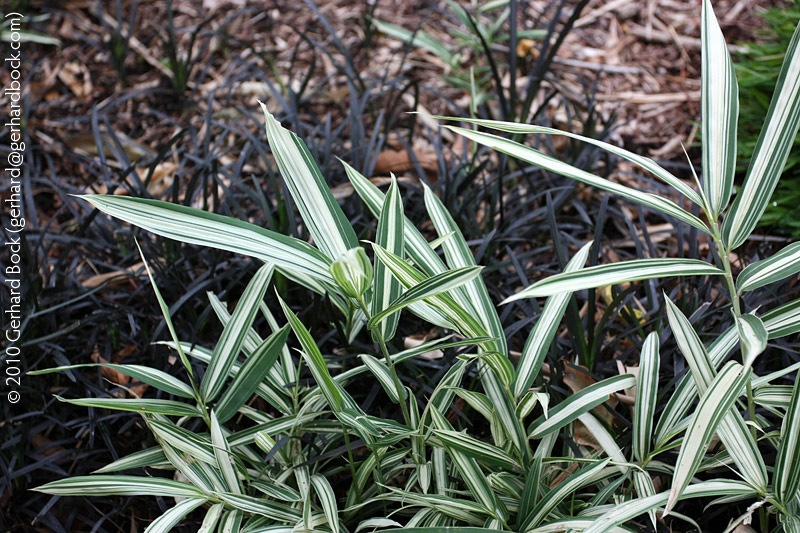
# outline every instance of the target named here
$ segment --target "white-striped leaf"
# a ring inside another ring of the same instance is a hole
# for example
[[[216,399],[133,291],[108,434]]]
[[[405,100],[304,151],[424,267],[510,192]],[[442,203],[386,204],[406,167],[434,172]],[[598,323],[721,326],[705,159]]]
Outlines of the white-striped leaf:
[[[190,498],[182,501],[164,513],[155,520],[145,529],[145,533],[166,533],[170,531],[187,515],[197,508],[204,504],[208,500],[201,498]]]
[[[396,255],[402,257],[404,250],[404,220],[403,207],[396,179],[392,176],[392,182],[381,209],[377,230],[376,239],[377,244]],[[402,294],[402,285],[391,273],[384,263],[377,261],[374,270],[374,285],[371,309],[373,314],[377,314],[385,309]],[[400,313],[393,313],[380,322],[377,327],[381,330],[381,336],[387,343],[394,337]]]
[[[96,367],[110,368],[141,382],[152,386],[167,393],[189,399],[194,399],[194,393],[190,386],[171,375],[165,372],[147,366],[130,364],[94,363],[88,363],[84,364],[69,365],[28,372],[27,375],[41,375],[81,368]]]
[[[218,503],[209,507],[209,508],[197,533],[212,533],[216,531],[216,527],[220,520],[224,511],[224,504]]]
[[[761,316],[761,318],[768,332],[770,340],[791,335],[800,331],[800,300],[794,300],[768,312]]]
[[[741,341],[742,357],[745,369],[750,369],[755,358],[765,350],[767,345],[768,333],[761,319],[754,315],[750,314],[746,314],[735,318],[737,329]]]
[[[652,332],[646,338],[640,353],[633,418],[633,431],[632,450],[634,459],[638,461],[644,461],[649,457],[652,436],[653,420],[657,403],[658,383],[660,363],[659,350],[659,341],[657,332]]]
[[[522,530],[530,530],[531,527],[539,526],[556,508],[560,504],[573,494],[591,482],[597,475],[601,471],[608,465],[611,459],[605,459],[584,467],[572,474],[547,493],[531,511],[523,524]]]
[[[55,495],[80,496],[105,496],[109,495],[138,496],[142,495],[178,498],[205,498],[204,494],[197,488],[187,483],[160,478],[124,475],[94,475],[90,476],[78,476],[48,483],[34,489],[39,492]]]
[[[212,402],[223,389],[227,380],[231,367],[238,357],[257,313],[272,276],[275,267],[268,263],[262,266],[256,273],[248,284],[231,317],[230,321],[226,324],[214,348],[211,360],[201,383],[200,393],[206,402]]]
[[[657,509],[666,503],[670,493],[666,491],[652,496],[638,498],[615,505],[612,509],[595,520],[590,527],[584,529],[582,533],[606,533],[614,527],[625,523],[648,511]],[[751,495],[755,495],[755,491],[748,485],[742,482],[726,480],[715,480],[696,483],[687,487],[680,497],[682,499],[690,498],[717,497],[721,495],[738,496],[746,497]]]
[[[776,461],[773,479],[773,491],[779,501],[785,505],[789,505],[792,500],[796,500],[800,484],[800,379],[796,376],[791,398],[786,415],[782,421],[781,432],[781,438]]]
[[[637,260],[593,266],[573,272],[565,272],[548,277],[530,286],[518,293],[506,299],[503,303],[526,298],[550,296],[565,292],[570,292],[633,281],[672,276],[715,275],[724,275],[723,271],[702,260],[673,258],[658,258]]]
[[[592,436],[609,458],[613,460],[616,464],[616,468],[624,475],[628,469],[626,457],[617,443],[617,438],[611,434],[601,422],[591,413],[587,412],[579,416],[578,420]]]
[[[520,466],[507,452],[498,447],[470,436],[465,433],[452,430],[442,430],[434,430],[434,434],[448,447],[458,450],[466,455],[475,459],[481,463],[507,470],[518,470]]]
[[[138,468],[151,467],[165,463],[167,460],[160,446],[154,446],[149,448],[130,454],[92,472],[92,473],[97,474],[119,471]]]
[[[333,533],[339,533],[338,508],[334,492],[328,480],[322,475],[316,474],[311,477],[311,483],[321,504],[327,522]]]
[[[681,221],[708,234],[708,227],[698,218],[680,207],[673,202],[650,193],[643,192],[591,174],[562,161],[516,142],[494,135],[450,126],[446,127],[451,130],[478,143],[547,170],[616,194],[625,198],[642,204],[654,210]]]
[[[531,386],[536,378],[557,331],[571,296],[571,292],[564,292],[548,298],[536,323],[527,340],[520,357],[516,372],[513,388],[515,398],[520,398]],[[581,269],[586,262],[592,243],[590,242],[583,246],[569,262],[565,268],[565,272],[572,272]]]
[[[247,402],[258,388],[271,368],[277,360],[285,346],[290,326],[286,325],[274,333],[252,352],[241,366],[228,387],[224,390],[215,407],[220,423],[224,423],[237,413],[239,408]]]
[[[188,207],[155,200],[123,196],[90,195],[80,196],[102,212],[135,225],[155,234],[182,242],[220,249],[258,258],[271,263],[290,278],[319,292],[324,292],[324,284],[334,283],[328,271],[329,260],[317,250],[303,241],[276,233],[246,222]],[[314,284],[306,284],[310,279]]]
[[[702,53],[701,62],[702,158],[703,170],[701,180],[703,190],[708,201],[712,218],[716,220],[721,212],[726,208],[732,192],[736,161],[736,138],[738,115],[738,87],[731,59],[723,36],[709,0],[703,0],[701,30]]]
[[[646,498],[655,495],[656,491],[650,473],[638,469],[633,471],[633,480],[636,491],[639,498]],[[655,509],[650,509],[648,512],[653,527],[657,532],[657,518]]]
[[[229,446],[223,433],[220,423],[215,414],[214,409],[210,413],[210,434],[213,450],[217,465],[226,483],[227,489],[230,492],[241,494],[242,492],[237,474],[233,464],[233,457]]]
[[[219,530],[219,533],[241,533],[241,526],[244,519],[244,513],[238,509],[233,509],[226,513],[221,522]]]
[[[334,197],[307,147],[294,133],[287,130],[270,114],[265,105],[261,103],[265,118],[267,136],[274,156],[285,182],[316,245],[331,260],[338,258],[348,250],[359,246],[358,240],[352,227]]]
[[[678,178],[649,158],[641,156],[605,142],[573,133],[551,128],[521,123],[481,119],[435,116],[432,118],[475,124],[509,133],[526,134],[526,133],[556,135],[565,136],[585,142],[601,148],[611,153],[627,160],[647,170],[667,184],[671,186],[701,208],[703,203],[699,194]]]
[[[749,265],[741,272],[736,281],[737,287],[739,293],[759,288],[796,274],[800,271],[800,242],[796,242],[787,246],[771,257],[756,262]]]
[[[203,436],[163,419],[159,420],[156,419],[148,421],[148,425],[153,433],[160,441],[168,444],[172,447],[185,453],[196,460],[202,461],[211,465],[216,465],[216,458],[214,454],[213,448],[207,436]]]
[[[722,229],[724,240],[730,250],[734,249],[743,244],[755,227],[766,208],[781,175],[786,161],[793,146],[800,122],[800,25],[798,25],[785,54],[785,58],[772,99],[765,123],[762,129],[742,188],[724,220]]]
[[[433,276],[410,288],[388,306],[370,319],[368,327],[373,328],[388,316],[416,302],[427,299],[440,294],[446,293],[465,284],[479,276],[483,267],[472,266],[450,270]]]
[[[582,414],[607,401],[610,395],[627,388],[635,386],[636,380],[632,375],[617,375],[589,386],[577,393],[572,395],[549,411],[549,417],[542,415],[529,426],[528,431],[530,439],[540,439],[548,434],[558,430],[577,419]]]
[[[692,417],[682,446],[680,450],[665,513],[672,509],[679,499],[700,465],[713,435],[742,392],[750,372],[734,361],[730,361],[719,373],[702,396],[699,404]]]
[[[199,409],[195,406],[171,400],[149,399],[92,398],[76,399],[67,399],[54,395],[55,398],[61,401],[81,406],[142,413],[155,414],[159,414],[182,417],[196,417],[201,416]]]
[[[223,492],[216,495],[230,506],[241,511],[267,517],[272,520],[284,523],[293,523],[300,519],[300,514],[298,510],[287,505],[274,502],[260,498],[239,494]]]
[[[448,265],[452,268],[475,266],[475,259],[460,230],[450,214],[440,200],[427,185],[423,184],[425,205],[435,229],[440,236],[451,235],[442,244],[443,249]],[[505,353],[507,349],[504,331],[495,306],[482,279],[476,277],[464,286],[468,299],[476,313],[478,318],[488,333],[496,338],[495,346],[491,349],[500,353]]]
[[[398,392],[393,379],[391,372],[386,364],[368,354],[360,354],[359,356],[368,370],[374,375],[392,401],[397,404],[404,400],[407,393],[403,389],[404,398],[402,399],[398,396]]]

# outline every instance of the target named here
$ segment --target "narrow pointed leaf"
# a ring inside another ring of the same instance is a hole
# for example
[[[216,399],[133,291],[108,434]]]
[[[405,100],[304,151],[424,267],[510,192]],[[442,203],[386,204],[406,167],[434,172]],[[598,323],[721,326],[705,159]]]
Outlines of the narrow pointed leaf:
[[[328,480],[322,475],[316,474],[311,477],[311,483],[314,488],[322,507],[329,526],[330,526],[332,533],[337,533],[340,531],[338,517],[338,508],[335,494]]]
[[[260,103],[265,116],[267,137],[274,156],[285,182],[316,245],[329,259],[334,260],[343,254],[348,250],[359,246],[358,240],[352,227],[336,201],[311,154],[306,146],[294,133],[287,130],[270,114],[266,106]]]
[[[361,354],[359,356],[369,370],[376,378],[392,401],[397,404],[404,399],[398,398],[398,392],[396,388],[390,371],[386,364],[368,354]]]
[[[505,470],[516,470],[520,467],[512,457],[505,451],[491,444],[479,440],[464,433],[452,430],[434,430],[434,434],[447,446],[457,450],[469,456],[486,465],[490,465]]]
[[[91,398],[77,399],[66,399],[55,395],[58,400],[81,406],[133,412],[177,416],[197,417],[202,415],[197,407],[184,403],[170,400],[148,399]]]
[[[590,267],[573,272],[566,272],[549,277],[530,286],[518,293],[506,299],[503,303],[525,298],[549,296],[565,292],[570,292],[633,281],[672,276],[715,275],[721,275],[725,273],[702,260],[688,259],[658,258],[638,260],[607,264]]]
[[[749,265],[741,272],[736,281],[738,292],[743,292],[756,289],[796,274],[800,272],[800,242],[796,242],[787,246],[773,256],[756,262]]]
[[[204,498],[203,492],[189,484],[168,479],[160,478],[124,475],[93,475],[91,476],[78,476],[52,482],[33,489],[39,492],[56,495],[84,496],[88,494],[96,496],[118,495],[129,496],[159,496],[177,498]]]
[[[785,54],[785,58],[771,102],[764,125],[762,129],[742,188],[725,218],[722,229],[724,240],[730,250],[741,246],[753,230],[764,212],[783,171],[784,166],[791,150],[800,124],[800,25],[798,25]]]
[[[212,533],[215,531],[224,511],[224,504],[218,503],[209,507],[200,528],[199,528],[197,533]]]
[[[166,533],[172,530],[185,517],[194,510],[204,504],[208,500],[201,498],[191,498],[180,502],[160,516],[155,520],[145,529],[145,533]]]
[[[788,506],[792,500],[796,500],[800,484],[800,379],[796,376],[788,409],[781,426],[781,438],[777,458],[775,462],[775,470],[773,478],[773,490],[778,500]]]
[[[534,149],[498,136],[456,127],[447,126],[453,131],[478,143],[494,149],[500,152],[561,175],[599,188],[646,206],[661,213],[679,220],[704,232],[709,233],[707,226],[698,218],[680,207],[673,202],[650,193],[643,192],[591,174]]]
[[[273,264],[291,279],[301,282],[307,278],[315,282],[312,288],[323,292],[322,283],[332,284],[328,268],[329,260],[317,250],[301,240],[285,236],[249,223],[188,207],[160,201],[123,196],[91,195],[80,196],[102,212],[130,223],[156,234],[182,242],[220,249],[258,258]]]
[[[528,338],[521,354],[516,372],[513,389],[515,397],[519,398],[531,387],[539,372],[562,319],[572,293],[564,292],[548,298],[536,323]],[[580,270],[586,262],[592,243],[590,242],[583,246],[569,262],[565,268],[565,272],[572,272]]]
[[[646,338],[640,353],[633,418],[633,436],[632,449],[634,460],[641,461],[647,459],[650,453],[653,423],[657,401],[659,370],[660,365],[658,333],[652,332]]]
[[[213,409],[210,414],[210,436],[217,465],[225,481],[228,491],[239,494],[242,492],[237,474],[233,464],[231,451],[218,420]]]
[[[665,513],[672,509],[693,477],[700,465],[713,435],[741,393],[750,374],[738,363],[730,361],[719,373],[701,398],[699,404],[692,417],[682,446],[680,450]]]
[[[647,170],[665,183],[670,185],[698,206],[702,206],[703,202],[698,193],[678,178],[651,159],[639,155],[602,141],[566,131],[540,126],[511,122],[469,118],[436,116],[432,118],[470,123],[510,133],[527,134],[525,133],[556,135],[565,136],[585,142],[601,148],[611,153],[627,160]]]
[[[716,219],[727,206],[732,191],[736,160],[736,136],[738,116],[738,86],[729,52],[723,36],[709,0],[703,0],[701,35],[702,46],[701,63],[702,154],[703,170],[701,180],[704,193],[710,204],[711,215]]]
[[[404,250],[404,222],[403,207],[396,179],[392,175],[392,183],[383,203],[378,223],[376,239],[377,244],[394,254],[402,257]],[[384,310],[401,295],[403,286],[383,263],[378,260],[374,266],[374,286],[372,296],[372,313],[377,314]],[[399,313],[394,313],[386,317],[379,325],[383,339],[388,342],[394,337],[399,318]]]
[[[248,284],[232,315],[230,320],[226,325],[214,349],[212,357],[201,384],[200,393],[206,402],[211,402],[222,392],[231,367],[238,357],[249,330],[254,320],[271,278],[274,269],[271,264],[266,264],[259,269]]]
[[[163,451],[160,446],[154,446],[128,455],[92,472],[95,474],[100,474],[131,469],[150,467],[163,463],[167,461]]]
[[[214,408],[220,423],[224,423],[232,417],[253,395],[265,378],[271,367],[275,364],[285,345],[290,328],[286,325],[266,339],[247,359],[241,366],[230,384],[223,392]]]

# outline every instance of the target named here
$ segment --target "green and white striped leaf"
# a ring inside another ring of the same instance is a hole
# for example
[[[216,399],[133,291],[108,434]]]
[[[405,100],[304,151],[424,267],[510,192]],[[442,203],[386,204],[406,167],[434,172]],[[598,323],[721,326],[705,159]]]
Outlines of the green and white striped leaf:
[[[294,133],[287,130],[271,115],[264,104],[260,102],[265,118],[266,133],[274,156],[285,182],[316,245],[329,259],[334,260],[342,255],[348,250],[359,246],[358,240],[352,227],[334,197],[307,147]]]
[[[761,318],[768,332],[770,339],[780,338],[800,332],[800,300],[794,300],[768,312],[761,316]]]
[[[160,446],[155,446],[136,452],[130,454],[92,472],[92,473],[97,474],[120,471],[138,468],[151,467],[165,463],[167,460]]]
[[[701,178],[702,187],[709,204],[711,215],[715,221],[721,212],[727,207],[733,187],[736,161],[736,139],[738,116],[738,86],[729,52],[715,15],[708,0],[703,0],[701,28],[701,60],[702,162],[703,170]]]
[[[650,456],[653,422],[657,403],[658,383],[660,363],[659,350],[659,340],[657,332],[652,332],[646,338],[640,354],[633,417],[633,430],[632,451],[634,459],[641,462],[646,460]]]
[[[613,460],[616,464],[616,468],[624,475],[628,469],[628,462],[617,441],[616,437],[610,433],[608,429],[591,413],[587,412],[580,415],[578,419],[592,436],[609,458]]]
[[[452,430],[439,429],[441,430],[434,430],[434,434],[444,443],[446,447],[457,450],[466,455],[475,459],[481,463],[499,468],[505,470],[518,470],[520,466],[506,451],[498,447],[470,436],[465,433]]]
[[[513,387],[514,397],[519,398],[531,387],[539,372],[559,326],[571,296],[571,292],[564,292],[548,298],[536,323],[527,340],[520,357],[515,376]],[[582,268],[588,256],[592,243],[590,242],[583,246],[568,263],[565,268],[565,272],[573,272]]]
[[[447,128],[475,142],[547,170],[615,194],[646,206],[654,210],[681,221],[708,234],[709,229],[700,219],[678,206],[673,202],[650,193],[643,192],[591,174],[562,161],[516,142],[494,135],[447,125]]]
[[[665,504],[669,497],[670,493],[666,491],[652,496],[638,498],[615,505],[612,509],[595,520],[591,526],[583,530],[583,533],[604,533],[611,531],[613,527],[619,526],[651,510],[657,509]],[[721,495],[738,496],[748,496],[756,494],[752,487],[742,482],[726,480],[715,480],[696,483],[688,486],[679,499],[710,497],[717,497]]]
[[[800,379],[796,376],[788,409],[781,426],[781,438],[776,461],[772,487],[778,501],[785,505],[789,505],[790,501],[797,499],[798,490],[800,490]]]
[[[404,220],[403,207],[396,179],[392,174],[392,182],[381,209],[377,230],[376,243],[397,256],[402,257],[404,250]],[[385,309],[401,295],[403,286],[391,273],[391,272],[381,261],[377,261],[374,268],[374,284],[371,309],[373,314],[379,313]],[[395,313],[388,316],[376,326],[381,330],[381,337],[387,342],[394,337],[400,314]]]
[[[206,402],[211,402],[222,392],[228,377],[231,367],[238,357],[271,279],[274,268],[269,262],[259,269],[248,284],[231,317],[230,321],[226,324],[214,349],[212,357],[202,381],[200,389],[200,393]]]
[[[557,506],[567,499],[573,494],[591,482],[609,463],[611,459],[605,459],[584,467],[575,472],[562,481],[545,495],[531,511],[522,526],[521,530],[530,530],[530,528],[538,526],[555,510]]]
[[[209,508],[197,533],[212,533],[216,531],[216,527],[220,520],[224,511],[224,504],[218,503],[209,507]]]
[[[338,508],[335,494],[328,480],[322,475],[316,474],[311,477],[311,483],[315,491],[323,509],[327,522],[333,533],[337,533],[340,531],[338,517]]]
[[[27,372],[27,375],[41,375],[81,368],[98,367],[103,367],[113,369],[134,379],[152,386],[167,393],[189,399],[194,399],[194,393],[189,385],[181,381],[177,378],[163,371],[142,365],[102,363],[88,363],[84,364],[69,365]]]
[[[472,266],[447,271],[433,276],[408,289],[398,298],[369,321],[368,327],[373,328],[388,316],[412,304],[452,290],[466,284],[480,275],[482,267]]]
[[[80,196],[102,212],[130,223],[155,234],[182,242],[219,249],[254,257],[273,264],[288,277],[321,293],[325,291],[324,284],[333,284],[328,268],[330,260],[314,248],[301,240],[285,236],[249,223],[188,207],[155,200],[109,195]]]
[[[699,194],[678,178],[649,158],[641,156],[605,142],[573,133],[551,128],[521,123],[470,118],[465,118],[438,116],[432,118],[475,124],[505,132],[519,134],[542,134],[566,136],[601,148],[611,153],[627,160],[647,170],[665,183],[671,186],[701,208],[703,203]]]
[[[783,171],[784,166],[791,150],[800,124],[800,26],[798,26],[785,53],[785,58],[772,99],[765,123],[762,129],[742,188],[723,222],[722,231],[725,243],[730,251],[742,245],[753,230],[764,212]]]
[[[734,361],[730,361],[722,369],[701,397],[700,402],[692,417],[682,446],[680,450],[665,513],[673,508],[696,472],[704,458],[707,449],[713,435],[742,392],[746,382],[749,378],[750,372]]]
[[[796,242],[787,246],[773,256],[756,262],[749,265],[741,272],[736,281],[737,287],[739,293],[756,289],[796,274],[800,272],[800,242]]]
[[[503,530],[478,527],[439,526],[434,527],[403,527],[402,530],[408,533],[504,533]],[[374,532],[377,533],[396,533],[401,530],[395,529],[385,529]]]
[[[646,498],[655,495],[656,491],[650,474],[646,471],[636,469],[633,472],[633,480],[636,491],[639,498]],[[657,531],[657,518],[655,509],[648,510],[648,513],[654,530]]]
[[[386,393],[395,404],[399,404],[405,398],[406,393],[404,388],[404,397],[402,400],[398,396],[398,392],[388,366],[383,362],[368,354],[360,354],[359,357],[364,363],[369,370],[376,378]]]
[[[148,420],[148,425],[153,433],[161,442],[165,442],[170,446],[187,454],[195,460],[203,461],[208,464],[216,466],[217,463],[211,443],[207,436],[199,434],[177,425],[167,420],[162,419]]]
[[[56,399],[75,405],[123,411],[127,411],[140,413],[159,414],[182,417],[196,417],[201,416],[199,409],[195,406],[171,400],[149,399],[134,399],[100,398],[67,399],[54,395]]]
[[[224,423],[237,413],[235,412],[251,398],[271,368],[277,360],[285,346],[290,328],[286,325],[271,335],[259,346],[249,356],[241,366],[228,387],[224,390],[217,403],[215,409],[220,423]]]
[[[255,514],[266,517],[275,521],[285,523],[293,523],[300,519],[300,511],[285,504],[281,504],[260,498],[239,494],[222,492],[216,495],[230,506],[243,512]]]
[[[423,184],[425,204],[434,227],[440,237],[450,234],[450,238],[442,242],[442,247],[448,264],[451,268],[468,267],[475,266],[475,259],[460,230],[450,214],[440,200],[427,185]],[[477,277],[463,286],[468,298],[480,321],[489,335],[496,337],[495,345],[491,350],[504,354],[507,350],[504,332],[496,307],[490,297],[485,284],[481,278]]]
[[[752,364],[756,357],[766,349],[768,337],[767,331],[761,319],[754,315],[750,314],[746,314],[735,318],[737,329],[741,341],[742,357],[745,369],[751,368]]]
[[[145,533],[166,533],[172,530],[187,515],[208,501],[202,498],[190,498],[182,501],[164,513],[155,520],[145,529]]]
[[[230,449],[214,410],[210,411],[210,433],[213,450],[217,465],[224,479],[228,491],[234,493],[241,494],[242,492],[237,474],[233,464],[233,457]]]
[[[241,526],[244,519],[244,513],[240,510],[234,509],[227,512],[220,524],[219,533],[241,533]]]
[[[703,275],[724,275],[723,271],[702,260],[673,258],[658,258],[637,260],[593,266],[576,271],[557,274],[544,279],[530,286],[505,300],[503,304],[525,298],[550,296],[561,293],[572,292],[633,281],[664,277]]]
[[[206,498],[201,491],[190,484],[161,478],[124,475],[93,475],[91,476],[78,476],[48,483],[32,490],[54,495],[79,496],[91,495],[96,496],[118,495],[125,496],[158,496],[174,498]]]
[[[610,395],[627,388],[635,386],[636,378],[630,375],[617,375],[594,384],[569,397],[550,410],[548,418],[543,415],[533,422],[528,429],[529,439],[540,439],[548,434],[558,430],[577,419],[582,414],[607,401]]]

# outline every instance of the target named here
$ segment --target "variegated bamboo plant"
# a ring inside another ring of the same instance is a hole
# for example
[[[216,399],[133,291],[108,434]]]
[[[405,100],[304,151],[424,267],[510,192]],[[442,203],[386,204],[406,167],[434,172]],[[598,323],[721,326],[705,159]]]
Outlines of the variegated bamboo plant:
[[[591,247],[581,247],[562,273],[537,282],[508,299],[548,297],[517,364],[512,364],[499,316],[463,236],[435,194],[424,188],[425,205],[439,238],[430,243],[405,215],[396,181],[385,194],[345,163],[352,186],[377,220],[372,262],[327,186],[306,146],[263,109],[274,157],[315,245],[244,222],[158,201],[116,196],[86,196],[86,200],[102,211],[164,237],[245,254],[263,262],[232,313],[214,294],[208,297],[225,330],[213,350],[182,343],[176,336],[166,306],[154,286],[173,340],[167,342],[185,367],[186,381],[142,365],[108,365],[181,400],[99,398],[68,400],[74,404],[139,412],[159,445],[118,460],[93,475],[50,482],[37,490],[58,495],[144,495],[174,497],[178,503],[150,525],[147,532],[167,532],[194,510],[204,509],[203,531],[365,531],[472,532],[625,531],[637,516],[661,521],[684,498],[713,497],[717,503],[746,500],[777,528],[800,532],[800,379],[792,388],[771,383],[782,376],[797,376],[798,364],[766,376],[755,376],[751,365],[770,339],[800,332],[800,300],[760,315],[742,307],[739,295],[800,272],[800,245],[794,243],[772,257],[751,264],[735,278],[728,254],[745,242],[766,207],[800,122],[800,29],[795,33],[750,170],[732,204],[738,90],[727,49],[708,0],[704,0],[702,18],[702,82],[703,172],[694,189],[651,160],[596,140],[542,127],[478,120],[468,122],[506,132],[566,135],[597,145],[650,171],[702,210],[703,219],[669,200],[592,175],[515,141],[474,130],[450,127],[467,138],[527,162],[614,193],[708,234],[716,244],[716,265],[697,260],[655,258],[584,268]],[[656,331],[643,344],[638,376],[622,375],[602,380],[551,406],[539,374],[573,291],[660,276],[719,276],[729,292],[736,325],[706,347],[682,312],[666,298],[667,319],[690,371],[677,385],[657,419],[659,345]],[[282,300],[283,318],[275,317],[264,302],[274,272],[327,297],[341,310],[351,339],[367,327],[375,348],[346,372],[333,372],[310,332]],[[418,397],[401,381],[395,366],[426,351],[453,347],[466,348],[427,398]],[[636,386],[630,449],[622,449],[614,432],[599,421],[594,410],[615,393]],[[346,389],[358,374],[372,375],[403,414],[400,422],[365,412]],[[389,348],[404,310],[457,334],[397,352]],[[445,415],[457,396],[491,427],[491,439],[481,439],[455,428]],[[566,457],[556,442],[578,420],[591,432],[603,452],[585,449],[584,458]],[[143,466],[175,472],[174,478],[114,474]],[[734,477],[698,481],[695,475],[728,464]],[[461,387],[464,374],[477,369],[482,392]],[[756,405],[783,419],[780,431],[769,429],[770,420],[753,409]],[[261,312],[272,330],[265,337],[251,326]],[[271,406],[268,414],[247,406],[254,393]],[[345,475],[350,481],[345,493],[334,491],[330,478]],[[234,415],[248,418],[251,428],[232,430]],[[206,365],[203,376],[195,376],[190,357]],[[297,357],[286,346],[291,332],[300,347]],[[672,481],[667,490],[656,491],[655,476]],[[203,421],[203,433],[185,429],[192,419]],[[708,449],[715,433],[724,445],[722,452]],[[678,449],[675,464],[664,461],[665,452]],[[768,449],[777,459],[768,466],[761,453]]]

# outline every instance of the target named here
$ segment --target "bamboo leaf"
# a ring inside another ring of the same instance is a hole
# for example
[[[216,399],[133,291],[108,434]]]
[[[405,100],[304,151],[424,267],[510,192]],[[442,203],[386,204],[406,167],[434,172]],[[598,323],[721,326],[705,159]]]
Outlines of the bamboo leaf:
[[[79,406],[101,408],[114,410],[153,414],[160,414],[172,416],[176,416],[197,417],[202,415],[197,407],[180,402],[170,400],[150,399],[135,399],[101,398],[67,399],[55,395],[58,400]]]
[[[255,392],[279,357],[286,343],[290,327],[287,325],[274,333],[259,346],[255,350],[240,367],[238,371],[228,387],[224,390],[215,407],[215,411],[220,423],[224,423],[237,413],[239,408],[247,402]]]
[[[519,464],[505,451],[498,447],[480,440],[458,431],[441,429],[439,430],[434,430],[434,434],[448,447],[452,448],[484,464],[489,465],[505,470],[516,470],[520,468]]]
[[[756,357],[764,351],[767,345],[768,333],[761,319],[754,315],[750,314],[746,314],[735,318],[737,328],[741,342],[743,363],[746,369],[751,368],[752,364]]]
[[[660,362],[659,351],[659,341],[657,332],[653,332],[648,335],[643,345],[639,360],[639,372],[637,377],[636,394],[633,419],[633,437],[632,450],[634,458],[639,461],[643,461],[649,456],[652,436],[653,420],[657,404],[658,382]]]
[[[748,265],[739,275],[736,281],[737,287],[739,293],[756,289],[770,284],[774,282],[797,274],[800,270],[800,241],[789,245],[771,257]]]
[[[703,0],[701,28],[701,63],[702,154],[703,170],[701,180],[703,191],[710,204],[711,216],[716,220],[721,212],[726,208],[732,192],[736,161],[736,138],[738,115],[738,86],[727,46],[709,0]]]
[[[643,192],[591,174],[534,149],[498,136],[451,126],[447,128],[471,140],[500,152],[561,175],[599,188],[644,205],[656,211],[679,220],[704,232],[709,233],[707,226],[698,218],[680,207],[673,202],[650,193]]]
[[[336,201],[311,154],[306,146],[294,133],[287,130],[270,114],[266,106],[260,102],[265,118],[266,133],[274,156],[285,182],[316,245],[331,260],[335,260],[348,250],[359,246],[358,240],[352,227]]]
[[[520,398],[532,385],[540,370],[563,316],[572,293],[564,292],[548,298],[536,323],[528,338],[521,354],[516,372],[513,389],[516,398]],[[592,243],[590,242],[583,246],[565,267],[565,272],[573,272],[582,268],[588,256]]]
[[[755,150],[742,187],[724,220],[722,228],[724,240],[730,251],[742,245],[755,227],[766,208],[780,177],[794,142],[800,123],[800,24],[798,26],[785,53],[785,58],[763,127],[757,142]]]
[[[780,441],[773,479],[773,491],[780,502],[785,505],[789,505],[792,500],[796,500],[800,484],[800,380],[797,376],[792,391],[791,398],[786,415],[783,419],[781,428]]]
[[[225,250],[257,258],[273,264],[288,277],[319,292],[324,292],[324,285],[334,283],[328,271],[329,260],[317,250],[301,240],[285,236],[249,223],[192,208],[160,201],[123,196],[91,195],[80,196],[102,212],[135,225],[155,234],[182,242]]]
[[[566,272],[551,276],[532,285],[505,300],[503,304],[525,298],[549,296],[566,292],[570,292],[633,281],[672,276],[713,275],[721,275],[725,273],[702,260],[688,259],[657,258],[630,261],[593,266],[572,272]]]
[[[127,496],[158,496],[176,498],[204,498],[204,494],[200,490],[189,484],[168,479],[125,475],[93,475],[91,476],[78,476],[52,482],[33,489],[39,492],[55,495],[82,496],[89,494],[96,496],[118,495]]]
[[[222,391],[232,366],[238,357],[257,313],[261,302],[271,279],[274,268],[271,264],[265,264],[256,273],[248,284],[232,315],[230,320],[225,326],[221,335],[214,348],[211,360],[201,383],[200,393],[207,403],[213,401]]]
[[[392,175],[392,183],[383,203],[377,229],[376,242],[385,249],[394,254],[402,257],[404,250],[404,220],[403,207],[396,179]],[[402,294],[402,285],[391,273],[384,263],[377,261],[375,265],[374,284],[371,309],[373,314],[379,313],[385,309]],[[394,337],[399,318],[399,313],[395,313],[388,316],[378,324],[383,339],[388,342]]]
[[[213,410],[210,413],[210,433],[213,450],[217,465],[224,479],[228,491],[239,494],[243,493],[242,492],[237,474],[233,464],[233,459],[230,448],[224,435],[219,421],[216,416]]]
[[[699,194],[678,178],[649,158],[641,156],[605,142],[566,131],[540,126],[511,122],[469,118],[435,116],[432,118],[475,124],[505,132],[519,134],[543,134],[564,136],[582,141],[601,148],[613,154],[623,158],[647,170],[665,183],[671,186],[697,205],[702,207],[703,202]]]
[[[398,392],[396,388],[390,371],[386,364],[367,354],[360,354],[359,356],[369,370],[378,380],[384,390],[393,402],[398,404],[405,399],[398,398]]]
[[[741,394],[750,373],[738,363],[730,361],[719,373],[702,396],[699,404],[692,417],[678,457],[677,464],[668,501],[666,505],[665,515],[673,508],[699,467],[703,459],[712,437],[720,424],[732,407],[735,401]]]
[[[164,513],[155,520],[145,529],[145,533],[166,533],[170,531],[186,516],[194,510],[207,502],[205,498],[191,498],[179,502],[173,507]]]
[[[322,506],[327,522],[331,529],[332,533],[339,533],[338,509],[335,494],[328,480],[320,474],[316,474],[311,477],[311,483],[315,490]]]

